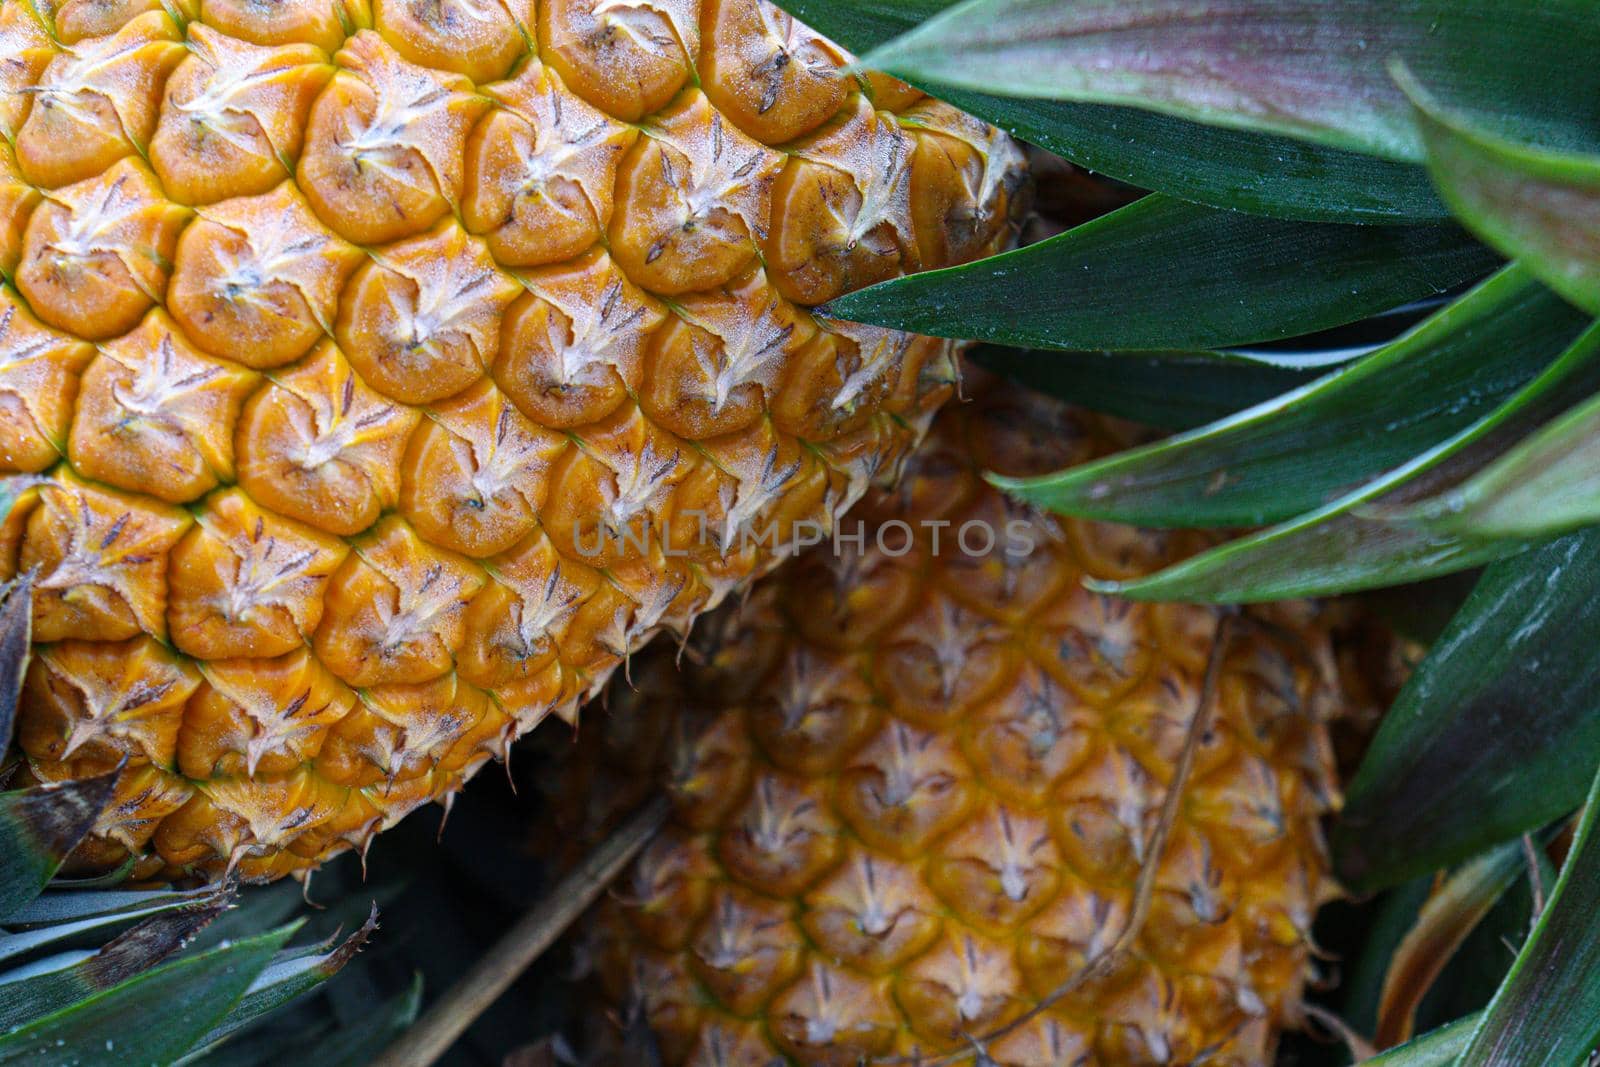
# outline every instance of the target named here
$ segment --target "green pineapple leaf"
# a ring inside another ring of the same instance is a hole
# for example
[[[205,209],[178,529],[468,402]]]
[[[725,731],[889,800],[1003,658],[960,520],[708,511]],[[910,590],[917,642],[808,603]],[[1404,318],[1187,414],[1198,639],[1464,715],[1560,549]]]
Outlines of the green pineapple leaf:
[[[1552,150],[1498,136],[1484,128],[1484,123],[1441,104],[1403,65],[1396,64],[1395,76],[1415,106],[1417,123],[1426,146],[1428,170],[1449,205],[1465,225],[1485,241],[1526,264],[1551,287],[1590,313],[1600,314],[1600,154]]]
[[[1438,221],[1451,217],[1422,168],[1272,135],[1208,126],[1134,108],[997,96],[927,85],[944,100],[1091,171],[1137,186],[1200,204],[1248,213],[1309,222],[1392,224]]]
[[[906,276],[848,294],[825,305],[824,314],[918,333],[973,339],[1026,348],[1093,350],[1212,349],[1282,339],[1348,323],[1478,278],[1496,267],[1498,258],[1454,226],[1361,227],[1285,221],[1212,209],[1155,194],[1046,241],[959,267]]]
[[[1544,125],[1541,136],[1574,136],[1600,96],[1600,23],[1589,0],[1347,0],[1339,4],[1241,0],[966,0],[867,54],[861,63],[898,76],[988,93],[1136,106],[1196,121],[1287,136],[1396,160],[1420,162],[1425,154],[1405,96],[1387,73],[1389,59],[1403,58],[1422,80],[1469,106],[1496,107],[1508,99],[1540,102],[1542,108],[1519,123],[1526,129]]]
[[[1466,1047],[1481,1016],[1474,1015],[1441,1027],[1402,1045],[1362,1062],[1362,1067],[1452,1067]]]
[[[1318,510],[1212,550],[1147,577],[1125,582],[1089,581],[1090,588],[1135,599],[1230,603],[1329,595],[1438,577],[1512,555],[1530,546],[1529,541],[1486,541],[1445,536],[1387,519],[1388,510],[1416,499],[1435,496],[1480,470],[1537,427],[1600,387],[1600,324],[1589,328],[1554,364],[1491,413],[1385,475]]]
[[[38,961],[24,969],[24,974],[0,985],[0,1032],[16,1029],[69,1005],[88,999],[146,971],[182,948],[192,936],[229,905],[231,894],[220,893],[203,902],[158,914],[142,920],[90,954],[74,952]]]
[[[406,990],[370,1008],[364,1006],[354,1018],[342,1023],[332,1019],[308,1028],[256,1027],[216,1049],[204,1050],[180,1061],[177,1067],[277,1067],[284,1063],[303,1062],[322,1067],[364,1067],[374,1061],[380,1052],[414,1024],[421,1007],[423,980],[419,973]]]
[[[198,1058],[269,1013],[308,993],[336,975],[367,943],[378,924],[378,910],[374,903],[365,923],[347,938],[301,949],[289,949],[279,952],[270,965],[261,972],[239,1001],[200,1043],[201,1048],[193,1055]]]
[[[1574,534],[1489,568],[1460,612],[1409,681],[1379,729],[1349,789],[1346,805],[1334,832],[1335,867],[1346,884],[1364,893],[1461,861],[1487,847],[1560,817],[1582,802],[1592,766],[1600,762],[1600,717],[1595,714],[1600,686],[1600,660],[1591,654],[1595,632],[1600,632],[1600,528]]]
[[[44,785],[0,794],[0,854],[7,861],[0,869],[0,920],[5,920],[35,899],[64,861],[68,853],[88,834],[100,812],[112,798],[119,771],[66,783]]]
[[[1166,429],[1187,429],[1220,419],[1311,382],[1341,362],[1318,357],[1276,359],[1259,353],[1218,351],[1159,352],[1042,352],[982,345],[968,354],[970,361],[1035,390],[1098,411]]]
[[[185,1054],[217,1026],[292,935],[297,926],[290,925],[193,956],[184,957],[138,975],[81,1002],[69,1004],[18,1029],[0,1035],[0,1065],[25,1064],[31,1067],[60,1067],[88,1063],[172,1063]]]
[[[1510,1063],[1535,1067],[1561,1067],[1590,1063],[1600,1035],[1600,832],[1600,774],[1595,775],[1578,831],[1551,896],[1507,976],[1476,1027],[1469,1045],[1457,1061],[1458,1067],[1482,1067]]]
[[[1145,526],[1242,526],[1284,521],[1382,473],[1446,439],[1497,407],[1559,356],[1582,330],[1587,320],[1514,264],[1399,339],[1354,364],[1214,425],[1079,467],[1031,479],[993,479],[1000,488],[1036,506],[1056,512]],[[1031,358],[1039,374],[1047,374],[1054,358],[1042,353]],[[1167,389],[1182,394],[1181,383],[1167,382]]]
[[[220,892],[216,885],[186,890],[98,891],[57,891],[61,883],[58,879],[49,892],[42,894],[10,915],[6,923],[12,930],[0,930],[0,963],[29,954],[56,943],[77,939],[90,932],[127,924],[172,910],[202,905]]]
[[[877,46],[914,29],[924,21],[954,5],[958,0],[782,0],[781,6],[818,31],[857,51]]]
[[[1384,223],[1438,220],[1450,215],[1419,165],[1390,161],[1270,134],[1211,126],[1135,108],[1000,96],[923,83],[923,87],[959,107],[1090,170],[1138,186],[1202,204],[1265,215],[1310,221]],[[951,4],[953,0],[785,0],[782,5],[814,27],[857,52],[883,44]]]
[[[1483,539],[1551,536],[1600,522],[1600,399],[1597,395],[1529,437],[1472,479],[1437,496],[1393,511],[1391,518],[1445,534]]]

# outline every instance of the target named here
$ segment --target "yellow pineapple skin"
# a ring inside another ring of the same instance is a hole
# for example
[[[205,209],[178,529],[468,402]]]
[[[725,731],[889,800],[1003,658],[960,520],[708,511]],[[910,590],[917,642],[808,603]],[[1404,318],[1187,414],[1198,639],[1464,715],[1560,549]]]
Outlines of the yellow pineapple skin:
[[[1128,446],[1130,429],[1010,387],[969,380],[974,401],[945,408],[896,491],[877,493],[840,527],[863,525],[865,547],[822,545],[699,626],[676,672],[669,649],[634,665],[635,690],[616,686],[605,725],[590,721],[560,791],[589,800],[566,810],[554,834],[564,842],[592,840],[663,771],[676,814],[594,914],[584,939],[618,1032],[602,1039],[598,1063],[645,1063],[642,1040],[673,1067],[957,1063],[996,1067],[1269,1063],[1280,1028],[1295,1023],[1312,962],[1311,919],[1333,890],[1319,820],[1339,803],[1327,721],[1375,697],[1354,683],[1332,636],[1350,617],[1338,607],[1293,602],[1255,610],[1226,647],[1211,711],[1153,879],[1149,910],[1127,955],[1060,998],[1052,995],[1122,933],[1198,699],[1220,614],[1208,606],[1135,604],[1086,591],[1082,580],[1143,574],[1201,548],[1200,537],[1059,519],[1016,506],[982,480],[980,471],[1037,474]]]
[[[16,730],[25,775],[53,782],[124,767],[115,801],[73,861],[82,870],[133,862],[137,878],[272,877],[305,872],[430,801],[447,800],[480,766],[550,713],[565,717],[655,631],[676,630],[793,551],[793,538],[760,538],[806,519],[825,529],[873,483],[889,476],[954,385],[950,343],[826,320],[807,309],[858,284],[994,252],[1013,239],[1026,190],[1019,152],[1001,133],[892,81],[841,73],[850,56],[761,0],[0,0],[0,500],[0,579],[33,575],[36,643]]]

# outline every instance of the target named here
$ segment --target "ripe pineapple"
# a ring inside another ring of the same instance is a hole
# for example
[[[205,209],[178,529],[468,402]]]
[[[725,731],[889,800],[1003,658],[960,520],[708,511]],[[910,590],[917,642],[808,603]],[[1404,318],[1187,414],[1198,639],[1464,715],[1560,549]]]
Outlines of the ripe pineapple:
[[[0,1062],[65,1067],[97,1063],[214,1063],[208,1053],[248,1032],[259,1054],[303,1036],[284,1025],[283,1009],[339,974],[378,927],[376,906],[351,936],[314,945],[290,945],[305,920],[282,924],[281,900],[254,894],[243,900],[234,884],[96,892],[103,880],[55,880],[63,862],[115,798],[115,773],[12,790],[0,769],[0,997]],[[9,743],[19,697],[17,686],[29,657],[30,591],[27,582],[0,583],[0,746]],[[385,1006],[376,1004],[341,1040],[380,1042],[416,1015],[415,996]],[[258,1024],[270,1016],[274,1032],[270,1037]]]
[[[431,800],[449,797],[474,770],[551,711],[567,717],[628,653],[661,627],[679,629],[793,547],[751,537],[807,519],[828,527],[916,438],[954,380],[949,343],[819,318],[806,308],[880,278],[984,255],[1011,239],[1023,180],[1019,153],[1003,134],[889,79],[841,74],[846,53],[761,0],[416,0],[179,0],[3,0],[0,102],[0,474],[0,578],[34,574],[36,657],[26,682],[17,736],[32,779],[62,782],[125,764],[116,802],[75,857],[79,867],[110,867],[133,855],[139,877],[236,874],[258,880],[311,868]]]
[[[1311,964],[1313,912],[1334,891],[1318,820],[1339,805],[1326,720],[1366,700],[1382,673],[1339,662],[1358,646],[1333,642],[1336,609],[1299,602],[1250,613],[1225,645],[1214,698],[1164,847],[1154,834],[1196,708],[1221,613],[1201,606],[1136,604],[1087,592],[1081,579],[1141,573],[1202,546],[1198,535],[1151,533],[1031,513],[982,483],[980,471],[1029,472],[1081,461],[1128,442],[1112,425],[1021,390],[976,384],[977,401],[945,411],[898,489],[866,504],[865,548],[822,546],[757,589],[746,605],[703,620],[680,680],[667,653],[636,667],[637,692],[619,690],[608,736],[589,734],[571,772],[590,805],[555,833],[582,840],[638,795],[663,747],[676,819],[616,887],[588,934],[614,1016],[649,1029],[665,1064],[732,1065],[962,1062],[997,1065],[1266,1063],[1280,1027],[1295,1023]],[[1058,997],[1077,972],[1112,947],[1136,911],[1141,871],[1153,863],[1149,898],[1130,951]],[[617,1062],[650,1062],[631,1044]]]

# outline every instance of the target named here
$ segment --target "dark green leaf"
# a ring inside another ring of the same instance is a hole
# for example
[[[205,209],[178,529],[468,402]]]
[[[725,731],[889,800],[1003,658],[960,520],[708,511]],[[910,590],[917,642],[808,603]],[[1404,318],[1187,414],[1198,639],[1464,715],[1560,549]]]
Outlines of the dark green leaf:
[[[111,799],[118,773],[114,771],[101,776],[0,794],[0,854],[6,861],[0,868],[0,920],[5,920],[32,901],[48,882],[68,854],[90,830],[100,812]]]
[[[842,297],[827,305],[825,314],[939,336],[969,338],[1026,348],[1152,350],[1228,348],[1303,334],[1358,320],[1415,299],[1444,291],[1489,272],[1497,262],[1492,253],[1452,226],[1361,227],[1285,221],[1218,210],[1151,195],[1127,207],[1035,245],[959,267],[902,277]]]
[[[280,956],[259,975],[243,997],[201,1043],[204,1049],[214,1047],[267,1014],[308,993],[338,974],[366,943],[377,927],[378,911],[373,904],[366,922],[352,934],[337,944],[321,946],[327,950],[306,954],[292,954],[287,958]]]
[[[952,6],[957,0],[781,0],[780,5],[813,28],[853,50],[860,51],[877,46],[913,29],[930,17]]]
[[[80,891],[81,882],[56,878],[49,891],[13,913],[6,921],[7,928],[21,929],[48,925],[52,926],[90,920],[140,917],[152,908],[161,910],[198,904],[228,891],[221,885],[210,885],[187,889]]]
[[[1600,521],[1600,400],[1598,396],[1551,423],[1468,481],[1444,493],[1392,513],[1390,518],[1432,530],[1476,539],[1531,538],[1556,535]]]
[[[1255,214],[1306,221],[1380,224],[1437,221],[1450,216],[1420,166],[1394,162],[1271,135],[1207,126],[1133,108],[992,96],[926,85],[949,102],[1093,172],[1194,203]]]
[[[1440,1028],[1371,1059],[1363,1061],[1361,1067],[1451,1067],[1470,1041],[1473,1028],[1481,1017],[1471,1016]]]
[[[1527,542],[1470,540],[1439,534],[1388,519],[1385,514],[1456,486],[1504,453],[1540,425],[1600,389],[1600,327],[1588,329],[1550,368],[1487,416],[1400,467],[1327,506],[1292,521],[1223,546],[1145,578],[1123,583],[1089,582],[1091,588],[1136,599],[1240,602],[1327,595],[1432,578],[1495,560],[1528,548]]]
[[[352,1023],[313,1027],[308,1031],[283,1029],[270,1026],[257,1027],[216,1049],[205,1050],[181,1061],[179,1067],[275,1067],[287,1063],[306,1063],[321,1067],[365,1067],[416,1021],[422,998],[422,978],[419,973],[405,991],[369,1010],[363,1010]]]
[[[1316,507],[1435,445],[1491,411],[1555,360],[1583,329],[1587,320],[1514,264],[1398,340],[1353,365],[1212,426],[1073,469],[1032,479],[997,479],[996,484],[1032,504],[1052,511],[1138,525],[1208,527],[1258,525],[1281,521]],[[1033,353],[1032,364],[1048,369],[1051,357]],[[1172,394],[1185,395],[1181,382],[1172,383]]]
[[[0,1033],[16,1028],[68,1005],[78,1003],[149,970],[181,947],[228,904],[226,898],[214,898],[210,903],[167,912],[147,918],[107,943],[99,951],[83,959],[0,984]]]
[[[1306,383],[1328,370],[1326,364],[1275,363],[1256,356],[1224,352],[1051,352],[982,346],[968,355],[973,362],[1032,389],[1095,410],[1158,427],[1180,430],[1209,422],[1281,394]]]
[[[30,574],[0,586],[0,757],[4,756],[11,740],[14,721],[29,654],[32,616],[31,597],[32,579]]]
[[[1487,132],[1482,123],[1443,105],[1401,67],[1396,76],[1415,104],[1417,122],[1427,149],[1427,167],[1447,202],[1468,228],[1490,244],[1526,264],[1551,287],[1591,313],[1600,314],[1600,155],[1567,153],[1516,142]]]
[[[1591,1055],[1600,1039],[1600,837],[1595,828],[1600,819],[1600,777],[1598,773],[1587,796],[1587,805],[1574,842],[1549,901],[1507,977],[1484,1014],[1457,1067],[1572,1067],[1592,1062]]]
[[[30,953],[48,945],[73,941],[90,932],[123,925],[164,912],[203,904],[224,894],[215,886],[183,891],[57,892],[58,880],[51,889],[12,914],[6,923],[9,930],[0,932],[0,961]]]
[[[1461,861],[1482,849],[1560,817],[1581,803],[1592,766],[1600,762],[1600,658],[1592,653],[1600,637],[1600,530],[1585,530],[1489,568],[1457,618],[1413,676],[1380,727],[1353,782],[1334,836],[1337,869],[1345,882],[1360,892],[1391,884]]]
[[[1209,123],[1289,136],[1393,159],[1419,161],[1423,152],[1404,97],[1384,68],[1392,57],[1404,58],[1423,80],[1475,105],[1493,107],[1507,100],[1537,100],[1544,106],[1521,121],[1551,137],[1593,137],[1581,127],[1596,117],[1600,83],[1592,58],[1600,52],[1600,28],[1587,0],[1107,0],[968,0],[866,55],[862,64],[906,77],[983,92],[1136,106]]]
[[[0,1065],[17,1064],[32,1067],[74,1067],[89,1063],[166,1064],[179,1059],[216,1026],[294,932],[290,926],[193,956],[180,959],[144,973],[80,1003],[69,1005],[20,1029],[0,1035]]]

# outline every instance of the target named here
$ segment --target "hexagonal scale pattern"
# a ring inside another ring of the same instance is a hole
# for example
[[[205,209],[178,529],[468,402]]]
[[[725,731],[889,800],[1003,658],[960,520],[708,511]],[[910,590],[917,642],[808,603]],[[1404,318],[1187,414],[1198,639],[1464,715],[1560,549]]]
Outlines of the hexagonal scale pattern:
[[[1215,696],[1131,954],[1062,997],[1051,995],[1123,931],[1198,700],[1220,613],[1209,607],[1128,603],[1086,591],[1081,580],[1148,572],[1200,549],[1203,537],[1055,519],[1011,503],[981,480],[980,471],[1038,474],[1128,446],[1132,430],[968,374],[974,402],[945,409],[896,490],[876,493],[825,543],[758,588],[748,601],[701,621],[677,671],[669,649],[633,666],[634,690],[618,686],[602,730],[592,724],[558,789],[567,806],[563,818],[539,831],[566,842],[593,840],[648,789],[653,764],[675,801],[675,818],[617,885],[590,925],[583,957],[596,963],[613,1020],[639,1023],[606,1039],[621,1043],[648,1031],[665,1064],[704,1067],[938,1062],[1010,1067],[1268,1063],[1278,1029],[1299,1019],[1300,992],[1312,969],[1311,917],[1333,890],[1318,820],[1338,803],[1327,720],[1378,700],[1333,636],[1351,621],[1338,607],[1297,603],[1258,608],[1225,650]],[[641,1063],[634,1043],[596,1062]]]
[[[826,527],[907,451],[954,383],[951,344],[820,319],[806,308],[877,278],[980,256],[1012,239],[1024,189],[1020,153],[993,129],[888,80],[841,73],[850,56],[762,0],[4,0],[0,5],[0,404],[0,474],[10,506],[0,525],[0,577],[36,573],[38,642],[18,729],[31,778],[54,781],[100,772],[128,759],[117,802],[73,861],[86,870],[135,858],[138,877],[278,877],[355,847],[420,804],[449,797],[480,765],[549,713],[567,716],[650,634],[689,622],[793,549],[767,528],[807,519]]]

